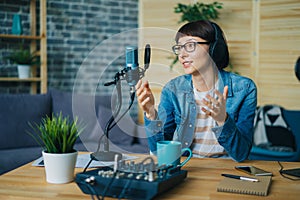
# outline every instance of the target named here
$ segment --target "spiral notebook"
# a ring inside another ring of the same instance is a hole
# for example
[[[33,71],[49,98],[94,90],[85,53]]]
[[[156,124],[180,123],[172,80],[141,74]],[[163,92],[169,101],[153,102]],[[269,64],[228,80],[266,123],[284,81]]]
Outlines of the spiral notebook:
[[[254,177],[260,181],[258,182],[245,181],[241,180],[235,179],[225,177],[219,184],[217,187],[217,191],[220,192],[226,192],[244,194],[254,195],[263,196],[267,196],[268,194],[269,188],[271,184],[272,178],[271,176],[262,176],[258,177]]]

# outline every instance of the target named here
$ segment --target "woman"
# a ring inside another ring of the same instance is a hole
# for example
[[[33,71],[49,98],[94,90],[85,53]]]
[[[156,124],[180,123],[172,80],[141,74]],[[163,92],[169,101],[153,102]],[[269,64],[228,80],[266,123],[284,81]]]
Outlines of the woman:
[[[148,82],[142,83],[141,79],[136,86],[138,103],[145,113],[144,117],[147,136],[151,152],[156,153],[156,142],[162,140],[174,140],[181,141],[183,147],[191,147],[194,157],[230,157],[239,162],[245,160],[248,156],[252,145],[253,129],[253,124],[257,102],[257,91],[254,82],[248,78],[222,70],[229,64],[229,56],[227,44],[220,27],[216,24],[210,21],[200,20],[201,21],[191,22],[184,25],[179,29],[175,37],[176,45],[172,48],[184,70],[185,75],[179,76],[167,83],[162,90],[160,103],[156,111],[154,97],[152,93]]]

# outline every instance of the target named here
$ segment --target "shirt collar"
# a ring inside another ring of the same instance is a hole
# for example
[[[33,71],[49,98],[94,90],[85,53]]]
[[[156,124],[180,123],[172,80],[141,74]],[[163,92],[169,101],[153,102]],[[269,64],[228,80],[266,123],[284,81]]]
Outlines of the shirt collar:
[[[223,70],[218,70],[218,77],[221,77],[222,81],[219,81],[219,88],[222,88],[222,91],[219,92],[223,93],[223,89],[227,84],[228,88],[228,96],[232,96],[233,95],[232,88],[232,80],[230,76],[230,73]],[[184,80],[185,79],[184,83],[179,85],[179,89],[183,92],[187,93],[193,90],[192,77],[189,73],[188,75],[183,75]]]

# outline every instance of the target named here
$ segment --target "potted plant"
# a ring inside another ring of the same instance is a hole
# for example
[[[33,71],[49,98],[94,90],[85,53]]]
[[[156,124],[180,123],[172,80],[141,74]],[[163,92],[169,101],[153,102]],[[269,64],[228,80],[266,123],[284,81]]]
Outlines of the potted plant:
[[[60,114],[52,114],[52,117],[47,116],[43,118],[40,124],[36,124],[32,125],[30,124],[33,129],[33,133],[30,133],[39,144],[44,147],[42,154],[43,156],[47,182],[60,184],[70,182],[74,180],[74,171],[76,163],[78,152],[74,149],[74,145],[76,141],[83,129],[79,127],[77,118],[72,121],[68,117],[64,117],[61,112]]]
[[[39,63],[37,57],[36,53],[32,53],[28,50],[22,48],[14,52],[9,56],[7,58],[12,62],[18,66],[18,72],[19,78],[29,78],[31,73],[31,66]]]

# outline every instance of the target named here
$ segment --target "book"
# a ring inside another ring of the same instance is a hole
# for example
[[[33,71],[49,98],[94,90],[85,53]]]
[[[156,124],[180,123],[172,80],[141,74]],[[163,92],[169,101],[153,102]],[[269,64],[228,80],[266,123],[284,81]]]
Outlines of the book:
[[[224,179],[220,181],[219,185],[217,187],[217,191],[220,192],[226,192],[244,194],[254,195],[263,196],[267,196],[268,194],[269,188],[271,184],[272,178],[271,176],[256,176],[255,178],[259,180],[258,182],[245,181],[243,180],[236,179],[224,177]]]

